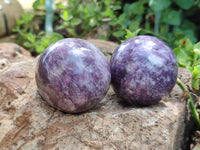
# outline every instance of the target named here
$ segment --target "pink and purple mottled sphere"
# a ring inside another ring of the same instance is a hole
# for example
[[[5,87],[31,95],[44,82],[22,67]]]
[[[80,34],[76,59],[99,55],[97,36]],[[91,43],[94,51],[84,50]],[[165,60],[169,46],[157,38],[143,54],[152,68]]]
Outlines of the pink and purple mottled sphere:
[[[39,93],[50,105],[62,111],[70,113],[78,113],[86,111],[90,109],[100,102],[104,97],[109,89],[111,77],[110,68],[109,64],[106,58],[103,54],[99,49],[89,42],[81,39],[67,38],[56,42],[48,47],[40,57],[37,65],[36,72],[36,81]]]
[[[111,59],[111,83],[117,95],[124,100],[130,104],[145,106],[157,103],[162,99],[162,97],[170,93],[176,82],[178,69],[177,61],[173,52],[164,42],[153,36],[141,35],[142,36],[137,36],[129,39],[122,43],[114,53]]]

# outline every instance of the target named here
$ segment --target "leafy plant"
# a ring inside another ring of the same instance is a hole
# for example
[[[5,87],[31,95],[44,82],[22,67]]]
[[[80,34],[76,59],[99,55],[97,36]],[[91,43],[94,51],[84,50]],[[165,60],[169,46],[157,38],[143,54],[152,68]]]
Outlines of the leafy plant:
[[[39,54],[41,53],[52,43],[63,38],[63,36],[57,33],[52,33],[51,35],[47,34],[43,31],[41,31],[38,29],[39,27],[34,26],[32,23],[34,19],[35,15],[27,13],[26,13],[22,15],[22,18],[17,20],[17,25],[15,29],[12,30],[20,35],[19,36],[17,40],[17,43],[19,43],[26,48],[31,52]]]
[[[107,35],[98,35],[101,39],[118,41],[119,43],[127,38],[127,29],[131,33],[144,34],[148,34],[156,36],[166,42],[171,48],[177,47],[177,40],[181,34],[190,39],[193,43],[197,42],[199,37],[196,33],[198,33],[199,29],[193,19],[191,19],[193,16],[198,17],[198,12],[200,8],[200,2],[197,0],[192,0],[188,1],[184,0],[176,0],[172,1],[168,0],[145,0],[135,1],[131,3],[126,3],[122,1],[118,0],[68,0],[68,5],[64,5],[62,2],[55,3],[54,12],[53,24],[54,32],[58,33],[52,36],[58,35],[58,37],[67,37],[84,38],[91,34],[96,32],[97,29],[103,25],[108,25]],[[23,40],[27,41],[28,32],[35,35],[36,39],[46,35],[45,34],[39,34],[41,30],[42,33],[45,31],[44,26],[45,19],[46,15],[45,10],[45,0],[36,0],[32,7],[36,10],[36,14],[28,14],[33,17],[27,18],[30,19],[29,25],[25,25],[26,19],[24,18],[22,16],[21,23],[16,27],[15,32],[19,32],[20,36],[18,42],[19,43],[24,46]],[[39,17],[41,21],[36,27],[31,24],[35,21],[34,20]],[[30,48],[33,52],[35,48],[34,45],[36,44],[32,44],[32,48],[29,43]]]
[[[179,66],[182,67],[188,68],[189,72],[190,72],[192,77],[191,80],[191,87],[193,88],[193,92],[197,91],[197,93],[198,93],[200,86],[200,42],[199,42],[195,44],[192,43],[191,40],[187,39],[188,38],[184,38],[178,41],[179,45],[178,47],[174,49],[174,53],[176,56]],[[183,92],[187,93],[187,95],[186,99],[190,100],[189,101],[189,106],[191,110],[192,114],[199,129],[200,129],[200,120],[197,109],[196,109],[194,100],[193,100],[191,91],[187,90],[185,85],[179,80],[178,78],[177,83],[181,88]]]
[[[200,80],[200,42],[196,43],[197,44],[192,44],[192,42],[188,39],[181,39],[178,47],[174,49],[174,52],[178,61],[180,67],[184,67],[188,68],[188,69],[192,75],[192,80],[191,85],[195,90],[199,90]]]
[[[56,28],[58,30],[64,29],[67,33],[68,34],[67,36],[77,37],[81,38],[88,34],[96,28],[101,26],[103,24],[110,20],[110,18],[116,18],[116,11],[120,9],[121,8],[120,3],[119,1],[103,0],[105,1],[89,0],[84,1],[82,0],[68,0],[68,5],[67,7],[60,3],[56,4],[59,11],[60,16],[61,16],[59,24]]]
[[[196,34],[199,29],[197,27],[194,22],[191,21],[191,17],[195,15],[199,9],[195,4],[200,3],[194,0],[188,1],[182,0],[178,1],[160,0],[139,0],[141,1],[136,1],[132,3],[126,3],[124,4],[122,13],[118,17],[113,19],[109,24],[114,28],[112,31],[114,36],[119,40],[123,40],[126,34],[125,29],[131,30],[129,31],[134,32],[139,28],[140,28],[139,34],[150,34],[158,37],[168,43],[173,48],[177,46],[174,42],[177,37],[181,34],[185,35],[188,38],[194,43],[198,41],[198,35]]]
[[[63,38],[64,38],[61,34],[53,32],[52,25],[52,9],[51,11],[52,4],[48,4],[47,7],[48,9],[45,17],[45,11],[44,7],[45,1],[43,0],[36,0],[34,4],[33,3],[33,8],[39,12],[37,15],[32,13],[24,13],[21,18],[16,20],[17,25],[15,29],[13,29],[13,32],[17,32],[19,35],[17,42],[29,50],[30,52],[38,54],[42,53],[49,45]],[[40,17],[43,23],[44,17],[45,19],[45,32],[44,30],[40,30],[41,26],[39,25],[44,24],[37,21],[40,20],[36,18]],[[34,25],[33,22],[36,22]]]
[[[65,37],[69,37],[82,38],[103,24],[106,24],[112,18],[116,18],[116,11],[121,8],[120,1],[116,1],[106,0],[102,1],[92,0],[85,0],[87,1],[79,0],[68,0],[68,6],[66,6],[61,3],[55,3],[55,8],[54,23],[56,23],[54,26],[54,33],[52,33],[52,26],[53,20],[52,15],[53,17],[52,10],[48,12],[52,7],[52,2],[49,6],[44,0],[36,0],[33,7],[36,12],[35,14],[26,13],[22,15],[21,19],[17,20],[17,27],[13,31],[18,33],[19,35],[17,42],[32,52],[36,52],[38,54],[42,52],[48,45],[57,40],[61,39]],[[35,25],[34,27],[33,22],[38,19],[35,18],[40,18],[40,22]],[[103,37],[101,34],[99,38],[107,39],[109,37]],[[45,14],[45,12],[45,8],[49,8],[47,9]],[[46,45],[48,42],[52,42]],[[43,50],[42,49],[43,46]]]

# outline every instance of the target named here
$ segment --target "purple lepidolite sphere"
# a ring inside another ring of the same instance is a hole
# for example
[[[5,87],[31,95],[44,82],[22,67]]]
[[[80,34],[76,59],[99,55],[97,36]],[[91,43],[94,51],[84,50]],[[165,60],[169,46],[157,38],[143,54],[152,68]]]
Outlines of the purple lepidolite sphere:
[[[69,38],[58,41],[49,46],[39,58],[36,70],[36,81],[39,93],[50,105],[56,108],[65,112],[72,113],[77,113],[86,111],[91,108],[95,106],[99,101],[103,99],[110,85],[111,76],[109,63],[106,58],[100,50],[92,44],[82,39]]]
[[[176,82],[178,69],[177,61],[173,52],[164,42],[153,36],[141,35],[142,36],[137,36],[129,39],[120,45],[114,53],[111,59],[111,83],[117,95],[130,104],[139,105],[143,106],[158,103],[162,98],[164,96],[170,93]]]

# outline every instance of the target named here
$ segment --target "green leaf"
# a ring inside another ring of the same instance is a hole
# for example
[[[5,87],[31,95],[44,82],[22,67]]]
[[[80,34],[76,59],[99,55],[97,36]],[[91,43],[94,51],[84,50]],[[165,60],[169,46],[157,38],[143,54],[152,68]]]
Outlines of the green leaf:
[[[199,79],[192,78],[192,82],[191,80],[192,84],[191,82],[193,88],[196,90],[199,90],[199,82],[200,84]]]
[[[24,42],[23,46],[27,48],[29,48],[33,47],[33,44],[29,42]]]
[[[130,30],[126,29],[126,33],[127,32],[125,36],[125,39],[128,39],[133,37],[136,36],[135,32],[131,32]]]
[[[194,47],[194,52],[198,54],[199,56],[200,54],[200,42],[199,42],[195,44]]]
[[[148,22],[146,22],[145,25],[145,29],[147,30],[151,30],[151,24]]]
[[[27,39],[28,40],[32,43],[35,43],[36,37],[37,36],[31,33],[29,33],[26,35]]]
[[[166,36],[168,33],[168,29],[169,31],[168,27],[169,29],[168,25],[164,24],[161,24],[160,27],[160,34],[164,36]]]
[[[183,32],[186,36],[188,38],[193,42],[196,42],[197,40],[197,38],[195,34],[195,31],[191,30],[183,30]]]
[[[108,7],[110,4],[111,0],[104,0],[103,3]]]
[[[66,9],[66,6],[60,3],[58,3],[55,5],[59,8],[58,9],[64,10],[62,9]]]
[[[193,73],[194,77],[195,77],[199,76],[200,70],[200,65],[196,65],[198,66],[194,66],[193,71]]]
[[[139,0],[142,2],[140,3],[146,4],[150,1],[148,0]]]
[[[89,25],[92,27],[96,26],[97,22],[98,21],[94,18],[91,18],[89,21]]]
[[[64,38],[61,34],[56,33],[52,33],[51,37],[50,35],[44,35],[41,39],[37,39],[36,44],[37,42],[35,49],[38,54],[42,53],[50,44],[55,43],[55,42]]]
[[[67,28],[68,33],[74,36],[76,35],[75,29],[73,28]]]
[[[195,22],[192,22],[186,19],[184,19],[182,24],[181,25],[181,29],[189,29],[196,30],[198,27],[193,23]]]
[[[67,11],[63,11],[63,14],[62,12],[61,16],[63,20],[68,20],[68,12]]]
[[[193,61],[193,56],[189,54],[189,53],[186,49],[186,48],[179,47],[174,49],[174,53],[178,62],[178,63],[180,67],[188,67],[192,65]]]
[[[106,9],[106,11],[104,13],[104,17],[116,18],[114,17],[116,17],[114,13],[111,9]]]
[[[33,4],[32,6],[35,10],[42,6],[44,6],[45,2],[44,0],[36,0]]]
[[[112,8],[112,10],[120,10],[121,9],[121,5],[114,5]]]
[[[144,7],[142,2],[138,1],[139,2],[134,2],[131,4],[126,3],[123,9],[124,10],[124,14],[125,13],[129,16],[131,16],[133,14],[138,15],[142,15],[144,12]]]
[[[162,20],[164,21],[162,22],[172,25],[178,25],[176,26],[180,25],[181,21],[181,15],[179,11],[168,9],[170,10],[168,10],[165,12],[164,12]]]
[[[188,9],[192,7],[194,3],[194,0],[174,0],[174,1],[177,5],[183,9]]]
[[[62,12],[61,17],[64,21],[68,21],[72,19],[74,17],[68,13],[69,12],[65,10],[65,11]]]
[[[190,39],[183,39],[179,41],[181,42],[180,43],[184,49],[185,46],[185,48],[188,53],[188,55],[192,56],[193,54],[193,44]],[[185,44],[183,44],[184,42],[185,40]]]
[[[36,47],[36,50],[37,54],[40,54],[45,50],[45,46],[41,45],[40,45]]]
[[[197,42],[197,35],[196,35],[198,27],[192,22],[186,19],[184,19],[182,24],[181,25],[179,29],[176,29],[180,31],[188,38],[194,43]]]
[[[74,26],[78,25],[82,22],[81,19],[77,18],[75,18],[71,20],[71,25]]]
[[[55,42],[64,38],[63,35],[62,35],[58,33],[53,33],[50,38],[50,43],[51,41],[50,45],[51,44]]]
[[[150,0],[149,3],[150,8],[154,10],[156,12],[157,11],[161,11],[168,8],[170,6],[171,2],[171,0]]]
[[[115,20],[113,20],[109,22],[109,25],[114,26],[118,24],[119,23]]]
[[[129,30],[132,31],[134,31],[138,29],[140,24],[139,22],[135,21],[133,21],[129,26]]]
[[[125,31],[123,30],[117,30],[119,31],[115,31],[113,34],[114,36],[120,38],[124,36],[125,35]]]
[[[25,13],[22,15],[22,19],[21,22],[22,20],[21,24],[27,24],[32,21],[32,20],[34,17],[34,15],[33,14]]]
[[[139,27],[138,29],[133,32],[129,31],[131,30],[126,29],[126,32],[125,39],[127,39],[137,36],[141,30]]]

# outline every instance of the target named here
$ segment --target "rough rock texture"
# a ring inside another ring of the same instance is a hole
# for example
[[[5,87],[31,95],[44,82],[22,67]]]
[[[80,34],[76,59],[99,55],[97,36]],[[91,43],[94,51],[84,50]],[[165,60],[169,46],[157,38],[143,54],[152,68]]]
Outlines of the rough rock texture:
[[[88,39],[86,40],[92,43],[100,49],[110,54],[112,54],[119,45],[116,43],[108,41],[95,39]]]
[[[14,43],[2,42],[4,43],[0,43],[0,73],[7,69],[7,68],[13,66],[11,65],[19,62],[26,61],[27,61],[28,58],[31,58],[31,56],[30,52],[26,51],[25,49]]]
[[[0,150],[25,150],[29,149],[40,150],[47,150],[51,149],[56,150],[151,150],[176,150],[180,149],[182,141],[182,136],[184,131],[186,110],[185,103],[182,99],[182,92],[176,85],[168,97],[165,97],[159,104],[148,107],[143,107],[127,106],[121,102],[114,92],[110,89],[107,95],[98,106],[86,113],[73,115],[64,113],[57,110],[48,105],[38,94],[35,82],[35,71],[36,59],[27,58],[26,62],[23,61],[13,64],[2,72],[0,72]],[[187,72],[183,71],[182,76],[183,81],[186,81],[190,78]]]
[[[31,57],[31,56],[30,52],[27,51],[22,47],[14,43],[13,43],[4,42],[0,43],[0,56],[2,55],[11,59],[14,59],[12,58],[18,54],[16,53],[19,53],[23,55],[24,56]]]

